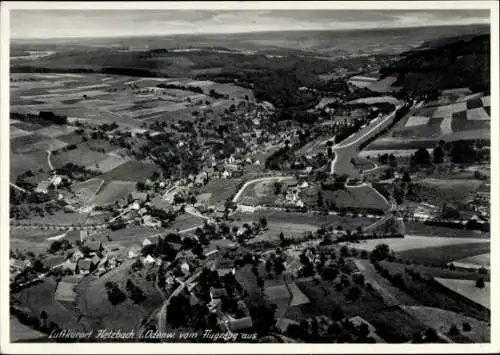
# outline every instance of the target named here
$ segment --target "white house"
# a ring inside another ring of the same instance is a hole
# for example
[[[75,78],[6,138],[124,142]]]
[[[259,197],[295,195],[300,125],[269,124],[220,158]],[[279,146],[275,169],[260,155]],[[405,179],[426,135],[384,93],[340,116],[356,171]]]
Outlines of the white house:
[[[145,238],[142,243],[142,246],[145,247],[149,245],[154,244],[147,238]]]
[[[185,275],[189,274],[190,268],[189,264],[187,262],[183,262],[181,265],[181,270]]]
[[[147,265],[156,263],[156,259],[151,256],[152,255],[146,255],[148,256],[144,258],[143,262]]]

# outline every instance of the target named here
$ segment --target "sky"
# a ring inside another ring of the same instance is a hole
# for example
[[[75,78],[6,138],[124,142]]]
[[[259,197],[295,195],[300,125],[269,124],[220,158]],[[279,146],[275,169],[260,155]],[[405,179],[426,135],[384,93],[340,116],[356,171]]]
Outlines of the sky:
[[[16,39],[98,37],[143,36],[185,34],[231,33],[273,31],[306,30],[336,30],[411,27],[447,25],[489,24],[489,10],[331,10],[326,10],[152,10],[12,10],[10,19],[11,29],[11,37]]]

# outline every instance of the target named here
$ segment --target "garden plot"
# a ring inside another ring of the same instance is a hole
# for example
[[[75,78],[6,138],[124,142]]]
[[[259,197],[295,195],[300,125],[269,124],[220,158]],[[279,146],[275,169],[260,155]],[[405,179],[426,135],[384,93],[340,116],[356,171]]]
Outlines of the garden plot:
[[[358,249],[369,251],[373,250],[378,244],[387,244],[395,253],[404,251],[422,249],[432,247],[441,247],[459,245],[464,248],[469,244],[484,244],[485,247],[489,247],[490,242],[488,239],[474,238],[454,238],[438,237],[416,236],[411,235],[403,238],[381,238],[361,241],[355,244],[349,243],[341,243],[344,244],[348,244]],[[407,258],[411,260],[411,257]]]
[[[435,278],[435,280],[452,291],[463,296],[484,307],[490,309],[490,282],[485,282],[485,288],[479,288],[475,286],[475,281],[469,280],[448,279],[440,278]]]

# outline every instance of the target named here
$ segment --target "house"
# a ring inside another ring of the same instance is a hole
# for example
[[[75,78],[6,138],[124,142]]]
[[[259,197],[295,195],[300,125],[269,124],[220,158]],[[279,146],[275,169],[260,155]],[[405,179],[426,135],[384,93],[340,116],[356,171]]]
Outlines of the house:
[[[210,292],[210,296],[212,300],[217,299],[219,299],[223,297],[227,297],[227,292],[225,288],[217,288],[211,287]]]
[[[147,265],[150,265],[156,263],[156,259],[151,256],[152,255],[146,255],[148,256],[144,258],[143,263]]]
[[[76,263],[79,259],[84,257],[84,254],[78,249],[74,251],[70,258],[71,261]]]
[[[209,251],[205,253],[204,252],[204,256],[207,258],[212,258],[216,256],[219,252],[219,250],[218,249],[214,249]]]
[[[81,274],[87,275],[88,274],[95,270],[97,265],[93,263],[93,261],[94,260],[86,258],[88,259],[80,259],[77,264],[77,271]]]
[[[158,228],[161,226],[161,222],[155,219],[150,215],[146,215],[142,217],[142,224],[146,226],[154,228]]]
[[[181,266],[180,267],[182,272],[186,275],[189,274],[190,268],[189,264],[185,261],[181,264]]]
[[[41,261],[46,268],[52,270],[63,267],[66,260],[64,256],[50,256]]]
[[[91,241],[87,241],[84,245],[89,248],[90,252],[102,252],[103,248],[101,241],[93,240]]]
[[[231,177],[231,173],[228,170],[224,170],[221,175],[222,178],[225,179],[229,179],[227,178]]]
[[[209,312],[214,313],[221,311],[222,305],[222,300],[220,299],[212,299],[207,305]]]
[[[238,209],[239,208],[241,212],[248,213],[254,213],[256,211],[256,207],[255,206],[247,205],[238,205]]]
[[[37,186],[35,189],[35,192],[39,193],[43,193],[47,194],[49,189],[50,182],[48,181],[41,181]]]
[[[129,248],[128,253],[128,258],[131,259],[138,257],[140,254],[142,249],[140,245],[133,245],[133,246]]]
[[[21,260],[14,258],[10,258],[10,268],[11,272],[18,271],[16,272],[21,272],[26,268],[26,264]]]
[[[153,244],[148,238],[145,238],[142,243],[142,246],[143,248]]]
[[[64,269],[68,269],[74,273],[76,272],[77,262],[78,261],[74,261],[70,258],[65,261],[62,267]]]
[[[236,268],[221,268],[216,270],[220,278],[221,278],[228,274],[232,274],[234,275],[236,270],[234,269]]]

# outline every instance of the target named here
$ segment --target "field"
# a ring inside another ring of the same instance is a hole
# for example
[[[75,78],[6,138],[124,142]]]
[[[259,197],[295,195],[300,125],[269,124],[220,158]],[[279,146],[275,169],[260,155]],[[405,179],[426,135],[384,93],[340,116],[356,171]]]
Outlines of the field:
[[[173,223],[169,227],[169,229],[176,230],[178,229],[180,231],[188,229],[197,227],[203,225],[205,220],[202,218],[190,215],[190,214],[185,213],[180,215],[179,215]]]
[[[482,248],[487,248],[489,251],[489,240],[477,238],[456,238],[434,237],[408,235],[403,238],[380,238],[360,241],[359,243],[351,244],[357,249],[371,251],[379,244],[386,244],[401,257],[405,256],[409,259],[409,256],[417,255],[421,249],[422,251],[422,258],[428,251],[429,253],[433,250],[430,248],[435,248],[442,247],[443,249],[436,250],[437,254],[454,246],[458,249],[464,249],[465,244],[468,248],[471,246]]]
[[[47,153],[43,151],[35,151],[28,154],[16,154],[11,151],[10,156],[10,178],[12,182],[15,182],[17,176],[29,170],[35,173],[41,169],[48,171],[49,167],[47,161]]]
[[[45,311],[48,317],[48,321],[54,321],[61,329],[83,330],[85,329],[81,322],[79,321],[77,312],[69,311],[67,307],[54,300],[54,296],[57,285],[57,282],[50,277],[45,279],[42,283],[24,289],[17,293],[13,293],[11,296],[15,302],[19,302],[23,306],[31,310],[33,316],[39,317],[41,312]]]
[[[490,343],[490,325],[486,322],[480,321],[474,318],[461,315],[462,314],[431,307],[405,306],[401,306],[402,309],[409,314],[419,320],[428,327],[430,327],[443,334],[447,334],[451,326],[455,325],[459,330],[464,322],[470,323],[472,330],[469,332],[462,331],[457,340],[454,336],[450,336],[451,339],[459,343],[464,342],[461,338],[465,337],[465,342],[482,343]]]
[[[284,223],[268,223],[267,229],[251,240],[248,244],[256,243],[264,241],[275,242],[279,242],[280,238],[279,237],[280,233],[283,233],[284,237],[294,239],[303,237],[305,233],[309,232],[313,232],[317,230],[319,226],[310,225],[306,224]]]
[[[428,203],[433,204],[440,205],[446,196],[447,203],[461,203],[479,189],[484,182],[472,179],[449,179],[445,178],[441,179],[431,178],[425,178],[414,182],[414,190],[420,199]]]
[[[485,232],[462,229],[451,228],[439,226],[434,226],[416,222],[405,222],[405,230],[408,235],[418,235],[436,237],[459,238],[480,238],[489,239],[491,234]]]
[[[104,205],[113,204],[114,202],[127,197],[131,192],[135,191],[135,183],[130,181],[110,181],[101,188],[99,193],[95,197],[90,199],[88,203],[100,205]]]
[[[459,267],[470,268],[479,268],[484,267],[488,269],[490,268],[491,257],[490,253],[484,253],[486,254],[481,254],[456,260],[452,262],[455,266]]]
[[[99,178],[108,181],[116,180],[119,181],[144,181],[150,177],[155,171],[160,172],[160,168],[155,165],[143,162],[137,161],[129,161],[99,176]]]
[[[151,312],[158,308],[163,302],[163,295],[154,287],[154,283],[145,280],[145,275],[151,272],[146,266],[138,272],[134,272],[131,268],[133,260],[127,260],[123,264],[107,273],[98,279],[92,277],[88,277],[82,281],[76,290],[78,295],[77,302],[78,308],[83,315],[83,319],[96,327],[102,327],[110,329],[137,330],[143,319],[149,316]],[[140,303],[136,304],[129,298],[117,305],[112,305],[108,299],[106,292],[105,285],[108,282],[116,282],[120,289],[128,296],[125,285],[129,279],[144,292],[146,299]]]
[[[476,287],[474,281],[453,279],[435,278],[436,281],[456,293],[476,303],[485,307],[485,308],[490,309],[490,282],[485,282],[485,287],[481,289]]]
[[[422,146],[427,147],[423,142],[436,142],[440,140],[448,141],[452,141],[460,139],[490,139],[490,97],[479,94],[464,96],[458,96],[454,98],[447,97],[440,100],[441,103],[429,103],[411,115],[399,121],[389,133],[379,138],[367,147],[368,150],[383,149],[402,149],[407,148],[410,142],[418,143]]]
[[[364,227],[373,223],[372,219],[361,217],[344,217],[333,215],[325,215],[304,213],[277,211],[279,210],[258,210],[253,213],[243,213],[239,212],[231,217],[235,220],[244,222],[255,221],[264,216],[268,221],[268,225],[275,224],[288,224],[291,220],[295,224],[313,225],[319,227],[333,225],[334,227],[341,226],[345,229],[355,230],[359,226]]]
[[[11,316],[9,324],[10,342],[14,343],[15,342],[20,342],[43,341],[47,339],[47,334],[42,333],[27,326],[21,323],[15,316]]]
[[[104,181],[100,179],[89,179],[89,180],[82,182],[77,183],[73,185],[73,190],[77,196],[81,201],[87,202],[96,195],[102,187],[104,183]]]
[[[423,264],[446,264],[455,260],[458,259],[483,253],[490,252],[490,247],[489,240],[474,239],[458,238],[454,240],[450,238],[442,238],[447,239],[451,242],[437,241],[433,244],[433,241],[439,237],[421,237],[430,239],[431,240],[425,244],[424,240],[416,249],[401,249],[400,245],[398,250],[396,250],[396,256],[405,260],[409,260]],[[394,245],[389,244],[392,248]],[[427,245],[427,247],[423,247],[423,245]],[[459,241],[464,241],[463,243]]]
[[[275,179],[266,179],[268,180],[254,182],[248,185],[247,186],[241,195],[238,202],[242,204],[253,205],[269,205],[274,203],[279,196],[275,194],[274,184],[277,182],[283,182],[295,180],[294,178],[277,178]]]
[[[421,276],[432,278],[437,278],[435,277],[450,279],[469,280],[473,280],[475,281],[478,277],[478,272],[475,270],[469,270],[457,269],[451,270],[447,267],[437,267],[427,266],[420,264],[413,264],[409,265],[396,262],[381,261],[380,264],[384,267],[388,269],[391,275],[398,274],[398,273],[403,274],[406,272],[406,268],[419,272]],[[488,281],[490,278],[488,274],[483,275],[485,281]]]
[[[232,197],[238,190],[238,186],[243,183],[244,180],[239,178],[234,178],[230,179],[211,179],[208,184],[202,187],[199,192],[201,194],[210,194],[210,197],[208,201],[209,204],[214,204],[223,202]]]
[[[106,154],[92,150],[88,146],[79,145],[77,149],[71,150],[65,152],[63,151],[51,155],[51,161],[53,165],[56,169],[61,167],[68,163],[78,164],[78,165],[86,167],[92,170],[97,170],[94,165],[103,160],[107,158]]]
[[[211,89],[223,94],[227,94],[231,98],[253,97],[252,91],[232,84],[221,84],[208,81],[194,81],[190,78],[175,80],[164,78],[145,78],[113,75],[91,74],[85,74],[69,77],[64,74],[47,75],[34,73],[24,74],[15,73],[10,76],[16,81],[11,81],[11,108],[12,112],[35,113],[42,110],[49,110],[61,115],[84,120],[88,120],[99,123],[114,122],[138,128],[143,120],[153,120],[166,121],[192,119],[191,112],[197,108],[196,100],[209,101],[213,103],[214,99],[187,90],[158,88],[158,84],[168,81],[177,85],[198,85],[208,94]],[[39,81],[30,81],[24,79],[34,79]]]

